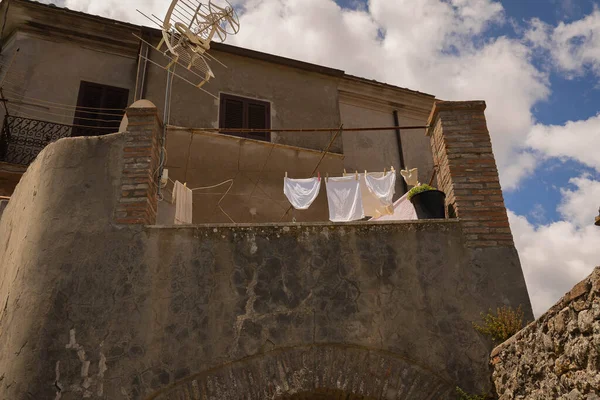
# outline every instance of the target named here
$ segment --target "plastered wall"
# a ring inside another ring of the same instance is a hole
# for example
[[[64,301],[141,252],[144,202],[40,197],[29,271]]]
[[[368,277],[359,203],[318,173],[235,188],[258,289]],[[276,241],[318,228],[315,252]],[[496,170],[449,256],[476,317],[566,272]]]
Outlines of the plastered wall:
[[[323,178],[320,194],[308,210],[290,210],[290,204],[283,192],[283,184],[285,173],[291,178],[308,178],[319,174],[312,174],[316,167],[324,179],[328,172],[331,176],[340,174],[343,169],[343,155],[330,153],[323,158],[323,153],[294,147],[242,139],[234,137],[199,131],[170,129],[167,138],[167,166],[170,178],[187,184],[189,188],[209,187],[223,183],[219,186],[207,189],[195,190],[193,194],[193,223],[246,223],[289,222],[293,219],[299,222],[314,221],[327,221],[329,217],[325,183]],[[170,203],[173,184],[170,181],[164,192],[165,201],[160,203],[159,216],[159,223],[172,224],[174,213],[168,210],[174,208]]]
[[[2,52],[4,62],[10,65],[5,76],[5,97],[12,101],[7,104],[11,115],[21,115],[26,117],[65,124],[73,124],[74,112],[69,106],[76,107],[81,81],[85,81],[122,88],[129,90],[129,103],[133,102],[134,97],[137,57],[108,52],[90,45],[84,45],[76,41],[58,40],[38,34],[22,32],[17,32],[10,40]]]

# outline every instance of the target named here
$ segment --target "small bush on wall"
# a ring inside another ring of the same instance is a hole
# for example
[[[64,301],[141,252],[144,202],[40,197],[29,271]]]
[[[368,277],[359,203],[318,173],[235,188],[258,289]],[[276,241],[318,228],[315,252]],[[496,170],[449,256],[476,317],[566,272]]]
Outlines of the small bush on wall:
[[[466,392],[459,387],[456,387],[457,400],[486,400],[490,398],[488,395],[472,395]]]
[[[473,324],[474,328],[481,334],[489,336],[497,343],[503,343],[519,331],[524,327],[524,313],[520,305],[515,311],[513,308],[505,306],[497,309],[495,315],[491,309],[486,315],[482,313],[483,325]]]

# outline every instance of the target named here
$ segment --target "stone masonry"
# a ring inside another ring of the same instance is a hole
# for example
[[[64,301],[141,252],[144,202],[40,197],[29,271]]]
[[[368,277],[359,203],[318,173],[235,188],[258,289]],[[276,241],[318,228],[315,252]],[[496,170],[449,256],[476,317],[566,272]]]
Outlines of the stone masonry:
[[[600,266],[588,278],[577,285],[554,306],[540,318],[529,325],[506,342],[496,348],[492,353],[493,377],[500,400],[523,399],[600,400]]]
[[[493,155],[491,141],[484,113],[486,106],[485,101],[452,102],[446,101],[437,101],[429,119],[429,131],[434,161],[438,168],[438,188],[446,194],[446,201],[449,217],[459,217],[463,221],[468,247],[496,247],[513,246],[513,240],[505,207],[495,160]]]

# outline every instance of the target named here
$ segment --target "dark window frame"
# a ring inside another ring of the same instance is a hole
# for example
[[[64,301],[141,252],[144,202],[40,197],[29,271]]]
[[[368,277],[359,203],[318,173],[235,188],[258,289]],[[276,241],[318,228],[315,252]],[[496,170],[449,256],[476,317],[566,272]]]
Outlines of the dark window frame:
[[[242,123],[242,127],[233,127],[228,129],[241,128],[242,129],[252,129],[250,121],[250,107],[253,106],[264,107],[264,129],[269,130],[271,129],[271,102],[224,93],[220,93],[219,120],[219,129],[227,129],[227,101],[241,102],[243,111],[241,119]],[[262,141],[271,142],[271,132],[266,131],[264,132],[257,131],[259,132],[228,132],[224,134],[239,137]]]
[[[85,136],[109,134],[117,132],[129,101],[129,89],[82,80],[80,83],[77,104],[78,108],[73,119],[73,125],[72,136]],[[90,113],[86,107],[91,107],[101,109],[105,108],[108,110],[99,110],[89,109]],[[99,96],[94,96],[93,91],[100,92]],[[114,115],[104,115],[107,114],[120,114],[120,116]],[[114,131],[109,129],[103,128],[114,128]]]

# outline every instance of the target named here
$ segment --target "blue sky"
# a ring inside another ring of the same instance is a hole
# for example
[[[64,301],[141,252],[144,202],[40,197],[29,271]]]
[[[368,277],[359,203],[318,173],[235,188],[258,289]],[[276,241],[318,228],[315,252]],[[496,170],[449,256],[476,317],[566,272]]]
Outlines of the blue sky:
[[[569,187],[569,180],[584,171],[593,175],[598,180],[600,176],[593,170],[573,160],[560,161],[555,159],[546,161],[537,168],[536,173],[523,181],[519,189],[505,194],[507,207],[519,214],[531,216],[537,224],[559,221],[557,207],[561,200],[561,188]],[[570,79],[551,71],[550,80],[552,91],[549,100],[538,103],[533,109],[533,114],[537,121],[546,125],[561,125],[569,121],[584,120],[596,115],[600,110],[600,92],[597,77],[590,73],[583,76]],[[503,0],[502,4],[508,16],[520,23],[536,18],[552,25],[579,19],[591,13],[599,3],[591,0],[574,0],[570,1],[548,0]],[[504,25],[498,32],[508,36],[515,35],[515,28],[510,25]],[[533,61],[542,70],[548,62],[543,56]],[[543,206],[544,218],[540,220],[535,220],[540,209],[538,205]],[[600,208],[600,198],[597,204]]]

